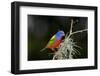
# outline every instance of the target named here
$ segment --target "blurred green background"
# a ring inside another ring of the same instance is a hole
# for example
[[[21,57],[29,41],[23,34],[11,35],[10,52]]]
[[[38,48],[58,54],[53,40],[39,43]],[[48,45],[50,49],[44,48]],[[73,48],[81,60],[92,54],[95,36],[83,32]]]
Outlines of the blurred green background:
[[[26,16],[28,17],[28,59],[29,61],[34,60],[51,60],[53,56],[52,54],[48,54],[53,52],[49,49],[47,49],[42,52],[39,51],[44,48],[50,39],[54,34],[60,30],[62,30],[66,33],[68,33],[70,29],[71,21],[72,18],[74,20],[73,31],[81,30],[84,29],[88,28],[87,25],[88,27],[87,23],[88,25],[88,18],[86,17],[77,17],[61,16],[51,16],[35,15],[30,15]],[[72,36],[72,37],[78,46],[80,46],[82,49],[77,48],[81,54],[82,55],[77,55],[74,57],[75,59],[84,58],[88,58],[88,48],[87,43],[88,45],[87,36],[88,35],[87,31],[85,32],[79,33]]]

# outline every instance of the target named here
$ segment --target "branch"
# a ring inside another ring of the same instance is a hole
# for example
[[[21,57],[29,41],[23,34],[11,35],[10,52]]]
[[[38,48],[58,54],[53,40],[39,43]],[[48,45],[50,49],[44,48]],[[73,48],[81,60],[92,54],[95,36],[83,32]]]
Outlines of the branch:
[[[62,59],[73,59],[73,54],[72,56],[73,53],[76,54],[78,52],[76,48],[76,51],[74,47],[77,46],[71,39],[70,36],[72,35],[86,31],[88,30],[86,29],[85,29],[73,32],[73,24],[74,22],[72,18],[71,20],[71,24],[69,32],[69,34],[67,34],[66,33],[65,38],[63,42],[61,42],[61,47],[59,47],[58,46],[57,51],[54,52],[53,59],[53,60],[57,59],[55,60]],[[74,45],[73,46],[73,44],[74,44]],[[70,47],[69,48],[69,46],[70,46]],[[74,51],[75,52],[73,52],[73,51]]]
[[[71,21],[70,33],[71,34],[72,33],[73,23],[73,18]]]
[[[73,24],[74,22],[72,18],[71,20],[71,25],[69,34],[68,37],[66,33],[65,39],[66,37],[69,38],[72,33]]]
[[[70,36],[74,34],[79,33],[85,31],[87,31],[87,29],[83,29],[85,30],[81,30],[73,32],[72,32]]]

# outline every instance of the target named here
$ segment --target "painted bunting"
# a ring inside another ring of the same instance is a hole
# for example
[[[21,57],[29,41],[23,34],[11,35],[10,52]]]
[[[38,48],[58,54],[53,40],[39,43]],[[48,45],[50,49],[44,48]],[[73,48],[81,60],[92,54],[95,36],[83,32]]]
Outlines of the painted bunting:
[[[58,47],[60,44],[62,40],[62,39],[65,35],[64,31],[59,31],[54,35],[53,35],[47,44],[46,47],[39,51],[42,51],[46,49],[47,48],[52,49],[53,52],[54,50],[54,49]]]

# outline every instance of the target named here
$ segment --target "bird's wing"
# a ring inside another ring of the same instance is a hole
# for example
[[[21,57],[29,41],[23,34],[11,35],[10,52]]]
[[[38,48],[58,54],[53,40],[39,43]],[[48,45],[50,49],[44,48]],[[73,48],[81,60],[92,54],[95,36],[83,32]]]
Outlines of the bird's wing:
[[[49,39],[48,45],[51,45],[55,43],[56,39],[56,35],[53,35],[50,40]]]

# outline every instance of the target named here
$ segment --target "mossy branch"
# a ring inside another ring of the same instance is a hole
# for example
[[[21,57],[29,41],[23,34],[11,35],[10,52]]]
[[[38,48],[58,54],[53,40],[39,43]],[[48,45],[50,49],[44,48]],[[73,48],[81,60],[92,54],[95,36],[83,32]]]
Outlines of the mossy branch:
[[[77,49],[73,48],[77,46],[78,47],[80,46],[78,46],[74,43],[72,38],[71,37],[72,35],[86,31],[88,30],[86,29],[85,29],[73,32],[72,28],[73,30],[73,24],[74,22],[72,18],[71,20],[71,25],[69,35],[67,35],[66,33],[65,38],[61,44],[61,45],[62,46],[57,48],[58,51],[55,52],[53,56],[53,60],[57,59],[55,60],[60,59],[73,59],[73,55],[74,55],[80,51],[77,51]]]

